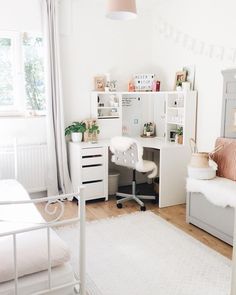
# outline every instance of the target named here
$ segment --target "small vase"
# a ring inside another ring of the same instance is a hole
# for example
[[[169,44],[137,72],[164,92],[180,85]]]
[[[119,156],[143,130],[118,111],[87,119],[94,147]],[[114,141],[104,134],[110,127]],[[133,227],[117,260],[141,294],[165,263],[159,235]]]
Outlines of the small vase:
[[[82,133],[78,132],[75,132],[71,133],[71,136],[72,142],[81,142],[82,140]]]
[[[183,135],[180,135],[176,134],[175,139],[175,143],[182,144],[183,144]]]
[[[86,138],[87,143],[88,142],[93,143],[97,143],[98,141],[97,131],[95,131],[91,133],[89,131]]]
[[[182,87],[181,86],[177,86],[176,89],[176,91],[182,91]]]

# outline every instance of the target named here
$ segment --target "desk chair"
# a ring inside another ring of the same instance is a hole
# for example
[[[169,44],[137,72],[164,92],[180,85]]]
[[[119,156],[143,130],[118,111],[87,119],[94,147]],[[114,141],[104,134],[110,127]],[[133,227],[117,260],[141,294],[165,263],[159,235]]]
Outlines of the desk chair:
[[[140,206],[141,212],[146,210],[145,204],[140,200],[142,199],[154,200],[157,198],[155,196],[141,195],[137,195],[136,190],[136,170],[143,173],[152,172],[148,176],[148,178],[153,178],[157,176],[157,165],[152,161],[143,160],[143,148],[140,143],[136,140],[132,138],[126,137],[113,137],[111,141],[110,149],[112,153],[112,160],[116,165],[123,166],[128,168],[133,169],[132,192],[132,194],[128,194],[116,192],[116,197],[121,197],[121,199],[117,200],[117,207],[122,209],[122,204],[127,201],[132,200],[136,201]]]

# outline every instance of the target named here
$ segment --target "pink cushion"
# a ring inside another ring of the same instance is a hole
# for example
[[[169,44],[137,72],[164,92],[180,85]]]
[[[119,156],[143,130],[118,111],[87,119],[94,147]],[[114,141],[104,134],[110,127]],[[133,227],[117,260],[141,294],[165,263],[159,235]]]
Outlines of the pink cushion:
[[[218,176],[222,177],[236,181],[236,139],[226,138],[217,138],[215,146],[218,147],[216,146],[223,145],[222,149],[214,154],[213,154],[212,158],[218,165],[217,177]]]

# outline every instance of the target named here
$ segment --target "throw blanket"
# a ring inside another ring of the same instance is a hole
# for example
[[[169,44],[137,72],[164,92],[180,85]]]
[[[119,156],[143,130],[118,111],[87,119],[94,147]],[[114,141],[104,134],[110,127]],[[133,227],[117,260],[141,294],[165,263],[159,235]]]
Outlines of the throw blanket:
[[[187,180],[187,191],[190,192],[199,192],[205,195],[206,198],[212,203],[218,206],[224,207],[228,206],[232,207],[236,207],[236,182],[222,177],[217,177],[211,180],[200,180],[189,178]]]

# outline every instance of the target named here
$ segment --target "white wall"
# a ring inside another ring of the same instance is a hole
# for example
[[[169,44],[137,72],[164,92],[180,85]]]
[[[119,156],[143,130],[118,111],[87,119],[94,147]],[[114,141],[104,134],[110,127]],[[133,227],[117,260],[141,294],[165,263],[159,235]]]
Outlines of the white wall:
[[[236,20],[235,16],[236,6],[236,2],[232,0],[227,1],[215,0],[202,1],[186,0],[179,1],[171,0],[159,0],[153,8],[153,18],[155,22],[153,34],[153,67],[160,76],[164,89],[172,89],[174,84],[175,72],[180,69],[185,65],[196,64],[196,88],[198,91],[198,131],[197,136],[200,149],[208,150],[212,148],[215,138],[220,135],[222,92],[222,79],[221,70],[225,68],[236,66],[230,59],[231,55],[231,48],[236,48],[235,30],[236,26]],[[184,47],[183,43],[183,39],[179,42],[174,41],[173,36],[159,33],[163,28],[163,21],[159,18],[161,17],[170,25],[174,26],[174,31],[179,31],[187,33],[189,37],[195,38],[200,41],[202,41],[207,45],[221,45],[225,48],[224,57],[224,61],[217,58],[220,48],[216,48],[211,59],[209,56],[209,46],[205,48],[201,56],[199,50],[192,51]]]
[[[24,32],[25,31],[32,31],[37,31],[35,32],[41,31],[41,19],[40,0],[0,0],[0,30],[15,30]]]
[[[90,115],[89,93],[93,88],[93,77],[97,74],[110,72],[113,78],[118,80],[120,89],[125,90],[129,79],[135,72],[155,72],[161,80],[163,90],[173,89],[176,70],[180,70],[183,66],[195,64],[196,68],[196,88],[198,92],[198,130],[197,135],[199,148],[207,150],[212,148],[215,138],[220,135],[222,91],[222,80],[221,69],[236,66],[226,57],[231,55],[230,48],[236,48],[235,30],[236,24],[235,12],[236,6],[235,0],[230,0],[226,2],[219,0],[198,1],[190,0],[182,0],[181,3],[175,0],[137,1],[139,15],[137,21],[119,22],[107,20],[104,15],[106,10],[105,0],[62,0],[67,3],[63,7],[62,20],[65,34],[61,36],[62,54],[63,83],[65,98],[65,120],[67,124],[74,120],[84,119]],[[208,45],[201,56],[198,52],[185,48],[182,41],[178,43],[174,42],[172,38],[166,37],[159,33],[160,26],[164,20],[175,28]],[[224,60],[209,57],[209,48],[210,44],[223,45],[227,51],[224,56]],[[72,16],[70,20],[69,12],[64,9],[71,3]]]
[[[139,19],[132,21],[122,22],[109,20],[105,18],[106,6],[106,0],[71,0],[72,9],[71,26],[71,31],[61,36],[62,54],[62,71],[63,77],[65,114],[66,124],[70,123],[71,121],[84,119],[90,116],[90,91],[93,90],[93,77],[99,74],[110,72],[112,79],[118,80],[119,89],[127,89],[128,82],[134,73],[139,72],[149,72],[151,64],[151,29],[150,13],[146,10],[144,1],[138,0],[139,12]],[[64,4],[62,16],[62,21],[66,28],[70,27],[70,12],[66,10]]]
[[[26,118],[20,117],[2,117],[0,120],[0,145],[12,140],[13,138],[17,138],[20,143],[46,143],[46,122],[45,117]]]

